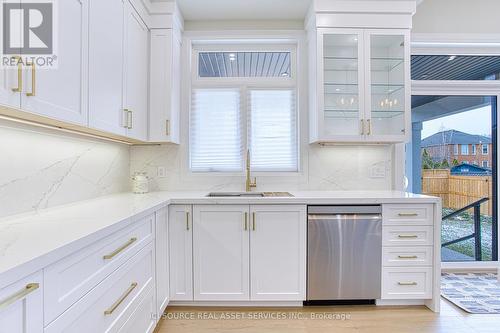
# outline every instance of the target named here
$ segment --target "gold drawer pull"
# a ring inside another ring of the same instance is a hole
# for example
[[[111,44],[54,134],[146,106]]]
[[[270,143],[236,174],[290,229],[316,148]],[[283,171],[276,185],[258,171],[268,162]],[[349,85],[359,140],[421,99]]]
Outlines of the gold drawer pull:
[[[248,214],[246,211],[244,214],[244,229],[245,231],[248,230]]]
[[[256,213],[254,212],[252,212],[252,230],[255,231],[256,229]]]
[[[400,235],[402,234],[398,235],[398,238],[418,238],[418,236],[416,235]]]
[[[189,212],[186,212],[186,230],[188,231],[190,230],[189,221]]]
[[[403,217],[414,217],[418,216],[418,213],[398,213],[398,216]]]
[[[130,286],[124,293],[109,309],[104,311],[104,315],[111,315],[116,309],[127,297],[137,286],[138,284],[137,282],[133,282]]]
[[[0,302],[0,310],[2,310],[12,304],[22,299],[32,292],[38,289],[39,287],[39,283],[30,283],[25,286],[25,288],[1,301]]]
[[[403,259],[416,259],[419,257],[415,255],[398,255],[398,258]]]
[[[103,256],[103,259],[107,259],[105,260],[111,259],[124,250],[136,241],[137,241],[137,238],[135,236],[128,241],[117,249],[115,250],[111,253]]]
[[[18,64],[17,62],[17,86],[18,87],[10,89],[14,92],[22,92],[23,80],[23,72],[22,58],[19,56],[14,56],[10,59],[17,60]]]
[[[398,285],[405,286],[413,286],[417,285],[417,282],[398,282]]]
[[[30,63],[26,63],[26,66],[31,66],[32,70],[32,75],[31,79],[32,88],[31,92],[26,93],[26,97],[27,96],[31,97],[36,96],[36,73],[35,62],[33,61]]]

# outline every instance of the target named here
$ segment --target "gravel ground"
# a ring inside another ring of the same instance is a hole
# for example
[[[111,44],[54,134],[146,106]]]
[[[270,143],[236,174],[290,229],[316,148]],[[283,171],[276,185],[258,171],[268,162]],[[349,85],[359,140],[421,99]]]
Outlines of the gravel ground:
[[[441,238],[443,243],[449,241],[469,235],[473,232],[474,227],[472,209],[468,212],[465,212],[442,222],[442,234]],[[482,260],[485,261],[491,260],[492,228],[492,216],[481,215],[482,254]],[[474,258],[474,239],[469,240],[447,246],[450,249],[461,253],[470,257]],[[443,208],[443,216],[454,211],[448,208]]]

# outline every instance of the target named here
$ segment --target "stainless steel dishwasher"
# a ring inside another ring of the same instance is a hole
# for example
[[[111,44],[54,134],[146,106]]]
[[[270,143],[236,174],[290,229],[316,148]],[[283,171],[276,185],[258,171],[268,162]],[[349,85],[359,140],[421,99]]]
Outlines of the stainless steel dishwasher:
[[[382,246],[382,225],[381,206],[308,206],[308,249],[307,302],[312,304],[316,301],[352,300],[373,300],[381,298],[381,268]]]

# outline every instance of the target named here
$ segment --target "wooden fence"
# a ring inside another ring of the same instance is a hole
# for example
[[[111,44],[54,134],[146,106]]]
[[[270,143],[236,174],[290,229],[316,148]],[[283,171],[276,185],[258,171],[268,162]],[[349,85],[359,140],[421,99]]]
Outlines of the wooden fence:
[[[441,197],[443,206],[447,208],[459,209],[475,201],[488,196],[491,200],[481,205],[481,213],[487,215],[492,215],[492,207],[491,203],[492,197],[492,176],[467,176],[451,175],[449,169],[422,169],[422,193],[425,194]]]

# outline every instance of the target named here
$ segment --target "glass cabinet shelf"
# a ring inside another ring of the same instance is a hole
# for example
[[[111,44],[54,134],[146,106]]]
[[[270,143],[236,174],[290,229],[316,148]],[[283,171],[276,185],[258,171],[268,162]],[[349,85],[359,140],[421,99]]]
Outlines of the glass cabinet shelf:
[[[345,110],[329,109],[325,109],[324,112],[326,118],[335,119],[344,119],[346,118],[355,119],[359,118],[358,114],[359,110]],[[404,111],[400,110],[373,110],[372,113],[372,117],[381,119],[382,118],[392,118],[404,115]]]

